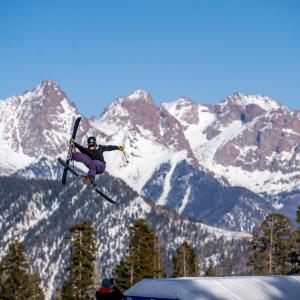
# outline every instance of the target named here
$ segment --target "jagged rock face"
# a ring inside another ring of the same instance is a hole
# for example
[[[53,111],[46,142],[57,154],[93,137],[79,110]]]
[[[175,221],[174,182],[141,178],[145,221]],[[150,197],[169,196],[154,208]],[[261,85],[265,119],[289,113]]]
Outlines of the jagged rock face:
[[[264,112],[265,112],[261,107],[255,104],[250,104],[245,106],[245,112],[242,112],[241,115],[241,120],[246,123],[249,122],[250,122],[254,119],[259,116]]]
[[[300,113],[289,109],[278,102],[268,97],[237,94],[228,97],[219,104],[211,106],[196,105],[187,100],[181,99],[172,104],[165,105],[168,110],[184,127],[185,134],[199,163],[217,175],[225,177],[230,184],[243,186],[257,192],[277,193],[283,190],[289,190],[297,188],[300,178],[296,173],[300,174],[300,158],[299,151],[300,133],[299,129]],[[193,116],[192,111],[199,113],[198,123],[188,122],[187,115],[191,115],[193,120],[198,119]],[[197,136],[199,142],[194,142]]]
[[[57,85],[50,81],[45,81],[32,92],[28,92],[18,97],[13,97],[2,103],[3,113],[7,112],[4,106],[10,106],[9,113],[0,117],[3,122],[1,127],[5,138],[10,142],[12,148],[16,153],[21,151],[28,156],[38,156],[42,154],[50,155],[54,152],[55,153],[61,152],[61,144],[65,142],[62,138],[61,132],[65,132],[70,125],[74,116],[78,115],[75,107],[71,104],[69,104],[65,94],[61,91]],[[48,135],[52,130],[52,136]],[[59,133],[56,135],[53,134],[55,132]]]
[[[174,112],[175,112],[179,113],[175,116],[178,117],[180,113],[180,120],[182,123],[191,125],[194,124],[198,124],[200,121],[198,111],[198,105],[192,102],[190,99],[186,98],[179,98],[181,99],[177,100],[172,110]],[[168,104],[163,105],[165,106],[167,110],[169,109]]]
[[[278,110],[263,114],[246,124],[239,135],[235,137],[219,148],[215,155],[215,161],[225,166],[235,166],[250,171],[260,170],[261,171],[267,170],[274,172],[290,173],[299,170],[299,150],[297,146],[300,141],[300,132],[299,128],[300,120],[300,114],[295,114],[281,110]]]
[[[108,109],[107,108],[97,122],[100,125],[96,128],[100,128],[102,123],[107,124],[106,127],[111,127],[112,131],[110,133],[112,134],[122,128],[128,132],[133,132],[135,136],[139,135],[151,141],[159,144],[167,149],[171,149],[173,151],[179,151],[184,150],[188,152],[188,157],[197,163],[191,150],[190,146],[183,133],[182,125],[163,107],[158,108],[155,104],[150,94],[149,94],[144,91],[139,90],[127,97],[118,98]],[[134,145],[134,139],[130,142]]]
[[[4,158],[1,162],[4,166],[2,166],[3,174],[7,174],[11,173],[42,156],[56,157],[65,151],[70,137],[71,128],[76,117],[80,116],[74,104],[69,102],[66,95],[57,84],[48,80],[43,82],[32,91],[19,96],[9,98],[4,101],[0,101],[0,137],[3,142],[0,148],[0,152]],[[89,120],[83,120],[81,124],[78,136],[78,141],[82,141],[82,137],[89,133],[98,136],[105,136],[98,130],[91,127]]]

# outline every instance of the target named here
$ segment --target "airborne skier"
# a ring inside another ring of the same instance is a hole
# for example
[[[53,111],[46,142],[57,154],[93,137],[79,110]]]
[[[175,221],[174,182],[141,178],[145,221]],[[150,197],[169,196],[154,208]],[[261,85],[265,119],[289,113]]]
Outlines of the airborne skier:
[[[87,176],[84,176],[83,179],[84,183],[88,184],[92,184],[94,182],[96,174],[101,174],[105,171],[106,163],[104,159],[103,152],[116,150],[123,151],[123,146],[105,145],[100,145],[102,144],[97,145],[96,138],[91,135],[87,140],[87,149],[76,142],[71,137],[71,144],[72,160],[80,162],[90,169],[89,170]],[[77,148],[80,152],[77,152],[76,149]]]

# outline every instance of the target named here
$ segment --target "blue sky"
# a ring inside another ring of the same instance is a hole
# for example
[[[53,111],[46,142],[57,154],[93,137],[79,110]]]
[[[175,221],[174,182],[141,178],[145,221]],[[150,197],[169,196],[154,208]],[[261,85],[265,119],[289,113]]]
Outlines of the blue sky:
[[[81,112],[88,116],[93,115],[98,116],[104,108],[118,96],[127,95],[137,89],[143,89],[151,93],[157,104],[186,96],[199,103],[216,103],[235,91],[272,96],[290,107],[300,109],[300,1],[210,0],[205,1],[131,0],[115,1],[71,0],[73,1],[43,0],[1,0],[0,8],[0,99],[32,89],[45,78],[56,81],[67,94],[70,100],[74,101]]]

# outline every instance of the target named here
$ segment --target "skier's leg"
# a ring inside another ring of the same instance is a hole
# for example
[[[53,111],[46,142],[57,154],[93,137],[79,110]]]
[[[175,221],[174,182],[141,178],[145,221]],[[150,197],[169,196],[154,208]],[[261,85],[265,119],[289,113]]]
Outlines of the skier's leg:
[[[86,167],[90,168],[90,163],[91,165],[92,160],[89,156],[83,153],[79,152],[76,152],[72,154],[72,159],[79,162],[83,163]]]
[[[97,174],[101,174],[104,173],[104,172],[106,168],[106,164],[103,162],[98,160],[94,162],[96,162],[96,172]]]
[[[90,164],[89,172],[88,175],[93,177],[94,179],[96,175],[97,174],[101,174],[105,171],[106,165],[105,163],[98,160],[92,160]]]
[[[89,165],[89,169],[88,176],[94,177],[93,178],[94,180],[97,172],[97,160],[91,160],[90,164]]]
[[[83,153],[78,152],[74,152],[72,156],[73,160],[83,163],[85,166],[89,168],[88,176],[84,176],[84,180],[83,178],[84,183],[89,184],[91,184],[94,180],[95,179],[96,171],[94,164],[92,163],[93,161],[89,156]],[[95,175],[93,175],[94,173]]]

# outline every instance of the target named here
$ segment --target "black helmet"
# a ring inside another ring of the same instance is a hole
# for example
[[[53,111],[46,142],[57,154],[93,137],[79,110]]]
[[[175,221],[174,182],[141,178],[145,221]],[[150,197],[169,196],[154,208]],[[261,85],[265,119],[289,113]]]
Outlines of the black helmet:
[[[88,136],[87,143],[89,145],[96,145],[96,138],[94,136],[90,136],[89,138]]]

